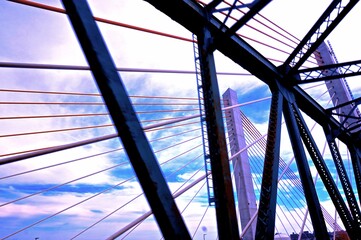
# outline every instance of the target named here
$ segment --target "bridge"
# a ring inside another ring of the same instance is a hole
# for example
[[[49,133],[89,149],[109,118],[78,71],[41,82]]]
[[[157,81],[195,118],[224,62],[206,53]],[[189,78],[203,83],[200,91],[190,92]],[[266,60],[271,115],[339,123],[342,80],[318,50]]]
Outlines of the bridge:
[[[357,32],[352,28],[358,24],[360,7],[355,0],[318,3],[307,1],[292,4],[285,1],[160,0],[92,1],[79,0],[45,1],[8,0],[0,3],[0,17],[2,26],[0,64],[1,141],[0,174],[1,239],[311,239],[359,239],[361,235],[360,195],[361,191],[361,117],[359,108],[361,91],[359,80],[361,64]]]

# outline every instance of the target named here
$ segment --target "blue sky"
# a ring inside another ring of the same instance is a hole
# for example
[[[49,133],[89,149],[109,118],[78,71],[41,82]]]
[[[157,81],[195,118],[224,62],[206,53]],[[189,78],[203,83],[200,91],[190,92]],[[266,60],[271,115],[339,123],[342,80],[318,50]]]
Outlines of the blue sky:
[[[0,180],[0,202],[4,203],[119,164],[120,166],[60,187],[51,191],[2,207],[1,216],[0,238],[5,236],[108,188],[114,187],[109,191],[18,234],[8,239],[69,239],[100,219],[142,193],[125,153],[120,150],[114,152],[19,176]],[[0,1],[0,62],[12,62],[75,65],[85,66],[86,62],[69,22],[65,15],[5,1]],[[192,43],[158,36],[128,29],[99,23],[101,31],[117,67],[137,68],[194,70]],[[151,143],[160,163],[170,160],[173,156],[181,155],[162,167],[165,176],[172,191],[178,188],[192,176],[191,182],[205,174],[201,168],[203,163],[201,147],[186,151],[201,144],[199,122],[180,127],[146,132],[149,140],[164,138]],[[136,111],[185,110],[194,109],[197,97],[195,76],[190,74],[165,74],[120,72],[129,95],[152,96],[166,96],[174,99],[152,99],[132,98],[133,103],[174,103],[176,106],[136,106]],[[0,68],[0,89],[9,89],[93,93],[98,92],[90,72],[84,71],[44,70]],[[190,33],[143,1],[122,0],[110,2],[106,5],[100,1],[89,1],[94,15],[133,25],[165,32],[188,38],[193,37]],[[273,2],[261,12],[301,39],[318,18],[329,1],[282,1]],[[1,154],[59,145],[115,133],[111,126],[92,129],[2,138],[0,146]],[[103,142],[30,159],[0,167],[0,177],[101,153],[123,147],[117,138]],[[1,135],[26,132],[108,124],[112,122],[108,116],[98,117],[50,118],[1,120]],[[359,4],[329,38],[340,62],[358,60],[361,55],[360,38],[352,26],[359,21]],[[103,239],[149,210],[145,197],[141,196],[95,227],[81,235],[78,239]],[[100,105],[85,106],[52,104],[12,105],[2,105],[1,117],[10,116],[75,114],[104,113],[106,108]],[[267,86],[251,76],[232,76],[218,75],[221,95],[228,87],[237,90],[239,103],[251,101],[270,96]],[[182,211],[192,197],[196,196],[183,215],[189,230],[193,234],[207,206],[206,191],[202,182],[175,200]],[[20,93],[0,92],[0,101],[37,102],[82,102],[103,103],[100,96],[74,96],[53,94]],[[241,108],[263,135],[267,130],[269,100],[253,104]],[[139,226],[127,239],[152,239],[161,237],[156,224],[152,216]],[[210,240],[216,237],[214,209],[210,207],[195,237],[201,239],[204,233]],[[246,71],[215,51],[217,71],[242,73]],[[179,117],[197,114],[197,110],[147,114],[138,114],[141,120]],[[285,128],[282,132],[282,158],[288,163],[292,158],[291,149]],[[250,42],[253,46],[267,57],[284,60],[286,55]],[[361,96],[361,86],[358,82],[359,76],[348,80],[355,97]],[[324,206],[330,209],[331,204],[319,180],[317,184]],[[266,42],[269,40],[246,28],[240,32]],[[306,90],[313,96],[318,96],[327,89],[323,86]],[[43,0],[38,2],[61,7],[60,1]],[[326,95],[319,100],[324,107],[330,98]],[[315,128],[315,136],[322,136],[322,129]],[[324,138],[320,137],[317,142],[321,147],[324,143]],[[330,159],[327,149],[325,159]],[[193,119],[183,123],[198,121]],[[295,162],[290,166],[295,170]],[[171,137],[185,131],[189,132]],[[193,98],[188,100],[175,98]],[[277,44],[270,39],[270,44]],[[294,206],[292,211],[299,211]],[[154,122],[146,122],[144,126]],[[122,182],[121,186],[113,187]],[[296,189],[289,189],[290,193]]]

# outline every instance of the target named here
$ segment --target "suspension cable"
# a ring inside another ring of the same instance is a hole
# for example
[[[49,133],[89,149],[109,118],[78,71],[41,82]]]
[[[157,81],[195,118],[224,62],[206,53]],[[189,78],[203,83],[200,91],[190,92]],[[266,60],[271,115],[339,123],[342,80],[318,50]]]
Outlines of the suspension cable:
[[[127,204],[128,204],[132,201],[145,194],[143,193],[142,193],[138,195],[130,201],[118,208],[114,210],[110,213],[100,219],[77,234],[70,239],[74,239],[90,229],[107,218],[112,215],[118,211]],[[174,193],[173,196],[173,198],[175,198],[179,196],[180,194],[178,196],[177,193]],[[150,211],[145,214],[149,216],[151,215],[151,211]],[[193,185],[194,182],[187,187],[196,185]],[[112,235],[112,236],[118,233],[118,232]],[[117,237],[120,236],[119,234]],[[183,193],[185,192],[180,193],[182,194]],[[146,218],[142,219],[145,220],[145,219]],[[137,225],[139,223],[138,221]]]

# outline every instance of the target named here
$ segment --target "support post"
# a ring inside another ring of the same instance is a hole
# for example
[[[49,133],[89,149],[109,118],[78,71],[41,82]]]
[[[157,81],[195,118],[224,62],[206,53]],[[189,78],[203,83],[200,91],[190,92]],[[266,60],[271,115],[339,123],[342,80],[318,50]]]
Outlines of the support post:
[[[220,240],[224,240],[239,239],[239,233],[237,219],[235,209],[235,205],[232,187],[232,181],[230,173],[230,168],[225,137],[224,127],[221,106],[220,98],[214,58],[213,54],[212,37],[208,29],[204,28],[202,32],[198,36],[199,54],[201,67],[203,96],[205,108],[210,157],[213,183],[218,233]]]
[[[296,108],[295,103],[291,103],[285,100],[283,108],[283,112],[289,135],[294,153],[296,162],[298,169],[304,192],[307,204],[309,208],[310,215],[314,230],[316,239],[327,239],[329,238],[326,226],[317,195],[315,187],[313,183],[312,177],[306,156],[301,140],[293,108]]]
[[[243,230],[251,220],[253,215],[257,212],[257,206],[249,160],[247,150],[245,150],[235,158],[232,159],[233,169],[236,186],[239,213],[241,225]],[[233,108],[225,111],[230,146],[231,154],[233,155],[237,153],[242,149],[246,148],[246,144],[242,120],[239,108]],[[223,101],[225,107],[238,104],[237,94],[233,89],[228,89],[223,95]],[[254,221],[251,226],[244,235],[244,239],[255,239],[256,222]]]
[[[278,173],[280,153],[281,129],[282,116],[283,96],[278,90],[272,92],[272,99],[270,113],[265,157],[260,196],[258,216],[257,220],[256,237],[255,239],[274,239],[275,219],[276,211],[277,193]]]
[[[116,68],[99,30],[95,22],[89,6],[85,0],[62,0],[63,4],[91,69],[94,77],[101,92],[110,114],[141,185],[163,235],[165,239],[191,239],[188,231],[172,196],[153,152],[136,115],[121,79],[117,72]]]

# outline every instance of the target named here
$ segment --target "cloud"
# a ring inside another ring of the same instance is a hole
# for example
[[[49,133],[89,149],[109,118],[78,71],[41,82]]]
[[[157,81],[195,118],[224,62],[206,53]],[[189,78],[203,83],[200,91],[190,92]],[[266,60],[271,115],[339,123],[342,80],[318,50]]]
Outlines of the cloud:
[[[2,236],[66,208],[134,175],[124,151],[119,151],[20,176],[2,180],[0,190],[5,193],[1,198],[1,203],[78,178],[123,162],[128,163],[118,167],[72,183],[65,187],[5,206],[0,214],[7,227],[0,230]],[[0,38],[0,46],[5,50],[0,57],[0,61],[76,65],[87,65],[81,49],[66,16],[8,2],[0,2],[0,20],[4,30]],[[192,43],[158,36],[133,30],[98,23],[105,40],[117,67],[189,70],[194,70],[194,59]],[[143,191],[134,179],[89,201],[20,234],[20,238],[40,237],[69,238],[123,205]],[[203,163],[201,146],[187,154],[188,149],[201,144],[200,138],[185,142],[201,134],[199,130],[182,135],[175,135],[194,127],[199,128],[199,122],[192,125],[155,131],[145,133],[149,140],[171,136],[176,136],[151,143],[159,162],[171,160],[173,156],[182,155],[161,167],[172,192],[177,189],[195,173],[194,179],[205,173],[201,167]],[[0,68],[0,88],[30,90],[99,93],[90,71],[44,70]],[[144,1],[114,1],[110,8],[99,1],[90,1],[91,7],[96,16],[190,38],[192,34]],[[130,95],[185,97],[197,98],[196,76],[192,74],[172,74],[119,72]],[[113,127],[103,128],[0,138],[0,150],[3,154],[69,143],[116,132]],[[118,139],[103,142],[26,160],[0,168],[0,177],[96,154],[122,147]],[[8,120],[1,120],[1,135],[8,134],[106,124],[112,123],[109,116],[92,118],[47,118]],[[207,209],[207,189],[202,188],[183,215],[191,234],[195,232],[202,217],[206,213],[195,237],[199,239],[217,237],[214,207]],[[101,239],[118,230],[150,209],[143,195],[132,202],[83,235],[87,239]],[[32,105],[9,105],[1,105],[3,116],[103,113],[107,111],[104,106]],[[246,102],[269,96],[270,92],[265,84],[251,76],[232,76],[218,75],[220,94],[230,87],[238,91],[240,102]],[[314,13],[301,24],[287,20],[296,18],[293,11],[279,14],[275,9],[283,9],[287,5],[298,14],[304,14],[298,7],[311,5],[303,2],[297,6],[282,0],[261,12],[276,17],[289,29],[298,30],[297,36],[302,38],[319,14]],[[75,102],[103,102],[100,97],[67,96],[61,95],[0,92],[0,101]],[[262,134],[268,131],[269,102],[241,107]],[[143,223],[131,234],[131,238],[142,238],[144,234],[160,238],[160,233],[153,217]],[[216,50],[215,57],[218,72],[248,73]],[[285,204],[277,209],[280,216],[291,221],[284,227],[277,221],[277,227],[280,232],[290,231],[297,222],[290,216],[305,209],[286,209]],[[143,120],[186,116],[199,113],[195,111],[169,112],[162,114],[139,114],[139,118]],[[283,125],[281,155],[287,163],[293,156],[287,133]],[[197,185],[176,200],[179,209],[183,209],[195,195],[201,186]],[[287,55],[252,43],[255,48],[271,58],[285,59]],[[169,103],[177,101],[168,99],[164,100],[132,99],[134,103]],[[306,90],[314,97],[325,91],[325,86]],[[322,129],[316,128],[313,133],[319,144],[324,140]],[[178,106],[156,108],[160,110],[172,109],[176,110],[198,108],[193,105],[188,107]],[[360,95],[361,89],[354,81],[350,83],[356,96]],[[154,111],[156,107],[136,106],[137,111]],[[335,49],[341,48],[340,39],[331,35],[330,39],[335,42]],[[324,11],[325,4],[312,2],[313,8]],[[326,95],[318,100],[323,107],[329,99]],[[340,60],[347,59],[346,53],[355,51],[343,51]],[[60,7],[59,1],[43,1]],[[281,184],[289,184],[291,179],[282,179]],[[62,236],[54,236],[54,231],[62,232]],[[290,188],[285,192],[291,194],[295,189]],[[259,40],[267,41],[262,35]],[[254,172],[253,177],[261,176]],[[313,122],[306,118],[311,126]]]

